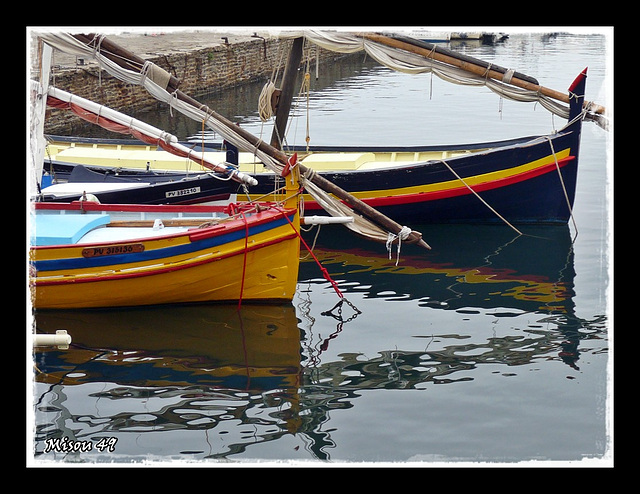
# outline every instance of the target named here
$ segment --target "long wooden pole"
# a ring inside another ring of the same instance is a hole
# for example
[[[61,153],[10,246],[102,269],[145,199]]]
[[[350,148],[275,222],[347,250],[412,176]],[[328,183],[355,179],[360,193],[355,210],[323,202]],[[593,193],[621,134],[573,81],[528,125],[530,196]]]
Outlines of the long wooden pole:
[[[391,37],[379,34],[371,33],[359,33],[362,37],[390,47],[400,49],[457,67],[469,72],[483,77],[487,77],[510,84],[523,89],[531,90],[565,103],[569,103],[569,95],[513,76],[510,81],[505,73],[504,73],[472,63],[467,60],[453,57],[446,54],[441,53],[436,50],[429,49]],[[605,108],[599,105],[592,103],[585,102],[585,105],[590,104],[590,108],[594,113],[601,114],[605,114]]]
[[[100,54],[122,67],[129,70],[137,72],[141,72],[146,61],[140,57],[134,55],[130,52],[103,36],[100,40],[100,44],[99,48]],[[89,34],[74,34],[73,37],[89,46],[96,43],[98,39],[96,34],[91,33]],[[175,76],[170,75],[167,90],[176,90],[181,82]]]
[[[394,221],[333,183],[316,173],[309,180],[323,190],[336,196],[355,210],[392,233],[399,235],[403,227]],[[209,108],[178,90],[174,93],[181,100],[202,110],[233,130],[255,147],[264,152],[285,166],[290,158],[282,151],[268,144]],[[414,243],[426,249],[431,248],[422,238],[422,233],[412,230],[405,242]],[[301,173],[306,173],[310,169],[299,163]]]
[[[394,221],[323,177],[316,173],[309,179],[316,185],[325,191],[333,194],[355,210],[395,235],[399,236],[404,227]],[[286,154],[263,141],[184,93],[177,89],[170,91],[170,88],[177,87],[177,80],[170,81],[168,91],[173,93],[177,98],[199,109],[215,118],[249,142],[252,146],[256,147],[284,165],[289,161]],[[126,69],[139,71],[144,64],[144,59],[113,43],[105,44],[105,38],[102,38],[101,47],[101,53],[106,56],[105,51],[107,46],[117,47],[118,53],[112,60],[119,65],[125,67],[121,58],[129,59]],[[417,245],[427,249],[431,248],[422,238],[422,233],[412,230],[404,242]],[[93,33],[86,35],[72,35],[81,42],[91,45],[86,40],[93,40],[97,38]],[[309,171],[307,167],[299,164],[301,173]],[[135,69],[131,67],[140,67]]]

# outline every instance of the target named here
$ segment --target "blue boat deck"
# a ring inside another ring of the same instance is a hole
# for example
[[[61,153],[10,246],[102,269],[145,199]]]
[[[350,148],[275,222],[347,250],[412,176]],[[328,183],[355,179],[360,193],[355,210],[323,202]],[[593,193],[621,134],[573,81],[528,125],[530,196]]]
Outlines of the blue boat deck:
[[[72,214],[67,215],[49,214],[34,214],[35,222],[35,233],[31,239],[32,245],[43,246],[70,244],[76,243],[88,232],[98,227],[106,225],[110,222],[110,216],[106,214],[84,214],[80,215]]]

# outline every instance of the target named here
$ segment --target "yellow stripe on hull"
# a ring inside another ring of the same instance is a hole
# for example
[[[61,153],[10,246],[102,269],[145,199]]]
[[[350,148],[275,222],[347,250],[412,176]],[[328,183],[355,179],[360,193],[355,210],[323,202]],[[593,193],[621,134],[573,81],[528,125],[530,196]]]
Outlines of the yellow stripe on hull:
[[[524,174],[553,164],[557,161],[564,160],[570,156],[570,149],[566,149],[556,153],[555,157],[552,155],[545,158],[533,161],[520,166],[464,178],[464,185],[459,179],[455,178],[449,181],[391,189],[374,190],[361,192],[357,191],[349,192],[355,197],[361,200],[371,199],[428,193],[441,192],[460,188],[466,186],[475,187]],[[303,198],[308,202],[314,200],[309,196]]]
[[[476,187],[525,174],[547,166],[552,165],[557,161],[561,161],[571,157],[571,149],[566,149],[555,153],[555,157],[551,155],[544,158],[530,162],[520,166],[497,171],[463,178],[464,182],[456,178],[448,181],[397,188],[361,191],[349,191],[350,194],[363,201],[374,199],[415,195],[420,194],[442,192],[458,189],[467,185],[471,187]],[[311,204],[315,201],[312,196],[308,194],[303,194],[303,199],[306,204]],[[248,194],[249,200],[258,200],[262,197],[257,194]]]

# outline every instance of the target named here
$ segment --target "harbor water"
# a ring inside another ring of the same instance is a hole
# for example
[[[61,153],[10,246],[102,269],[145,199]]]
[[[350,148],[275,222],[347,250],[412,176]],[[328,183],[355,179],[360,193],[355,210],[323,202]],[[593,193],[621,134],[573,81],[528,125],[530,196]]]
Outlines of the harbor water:
[[[580,166],[573,220],[564,226],[519,226],[520,235],[507,225],[412,225],[433,248],[429,251],[403,244],[399,250],[358,238],[340,226],[324,226],[305,234],[315,256],[336,283],[344,301],[325,278],[313,257],[303,250],[297,294],[290,306],[194,306],[41,312],[33,318],[39,333],[65,329],[73,339],[70,348],[27,349],[34,366],[27,376],[28,411],[28,461],[36,465],[309,466],[464,466],[527,465],[607,466],[613,464],[612,153],[613,131],[585,121],[580,153]],[[430,74],[411,75],[393,72],[360,53],[326,66],[310,67],[310,93],[296,98],[286,144],[339,145],[405,145],[470,143],[545,133],[560,129],[565,122],[538,105],[504,100],[485,88],[452,85]],[[576,32],[516,32],[493,46],[470,41],[445,45],[474,57],[536,77],[542,86],[565,92],[577,75],[588,66],[587,98],[612,110],[612,33],[587,29]],[[264,81],[197,99],[268,141],[272,125],[261,122],[256,106]],[[163,109],[134,116],[186,139],[199,133],[201,125]]]

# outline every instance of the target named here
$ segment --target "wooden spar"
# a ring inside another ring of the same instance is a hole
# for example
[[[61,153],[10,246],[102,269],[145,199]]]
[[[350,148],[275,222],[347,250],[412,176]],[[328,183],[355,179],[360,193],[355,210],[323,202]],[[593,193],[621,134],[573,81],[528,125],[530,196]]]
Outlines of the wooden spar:
[[[323,177],[316,173],[312,173],[310,180],[317,186],[327,192],[333,194],[352,208],[398,237],[404,228],[394,221]],[[166,90],[181,100],[213,117],[248,141],[251,145],[259,149],[286,166],[288,161],[287,155],[280,150],[273,147],[209,108],[177,89],[178,83],[177,78],[172,78],[176,80],[170,80]],[[100,53],[106,57],[107,46],[117,47],[118,55],[109,58],[117,64],[130,70],[139,72],[145,63],[142,58],[111,42],[105,44],[105,38],[101,38]],[[407,243],[414,244],[427,249],[431,248],[422,238],[422,234],[412,230],[406,239],[401,240]],[[95,34],[71,35],[89,46],[97,39]],[[306,173],[310,169],[298,163],[301,173]],[[128,61],[126,65],[123,61],[124,59]]]
[[[276,111],[276,118],[270,144],[275,148],[282,149],[281,143],[286,131],[286,126],[294,93],[296,78],[302,57],[303,37],[294,38],[286,66],[283,78],[282,89]]]
[[[509,70],[494,63],[490,63],[474,57],[442,47],[442,46],[406,36],[394,35],[388,35],[394,39],[425,48],[430,51],[434,51],[469,63],[473,65],[477,65],[483,67],[485,70],[489,68],[503,74],[507,73]],[[534,78],[516,71],[514,71],[512,77],[537,85],[540,83]]]
[[[471,63],[467,60],[453,57],[435,50],[431,50],[402,40],[384,35],[371,33],[361,33],[360,36],[375,42],[394,48],[400,49],[454,66],[483,77],[487,77],[519,87],[523,89],[531,90],[565,103],[569,103],[569,95],[516,77],[515,75],[509,80],[506,74],[483,66]],[[585,106],[590,104],[590,110],[595,113],[600,114],[605,114],[605,108],[599,105],[593,103],[585,102]]]
[[[132,57],[130,52],[111,41],[105,37],[100,38],[99,48],[100,54],[122,67],[129,70],[137,72],[141,72],[146,60],[136,56]],[[71,35],[76,39],[89,46],[97,44],[98,39],[98,35],[92,33],[88,34],[77,34]],[[179,85],[179,81],[175,76],[171,75],[168,84],[168,88],[177,89]]]
[[[333,194],[355,210],[392,233],[399,235],[403,227],[394,221],[318,174],[314,172],[309,180],[326,192]],[[181,100],[207,113],[237,133],[251,144],[286,166],[288,161],[288,156],[280,150],[268,144],[209,108],[176,89],[174,94]],[[414,243],[426,249],[431,248],[422,238],[422,234],[412,230],[408,237],[403,241],[407,243]],[[310,170],[299,162],[300,172],[305,173]]]

